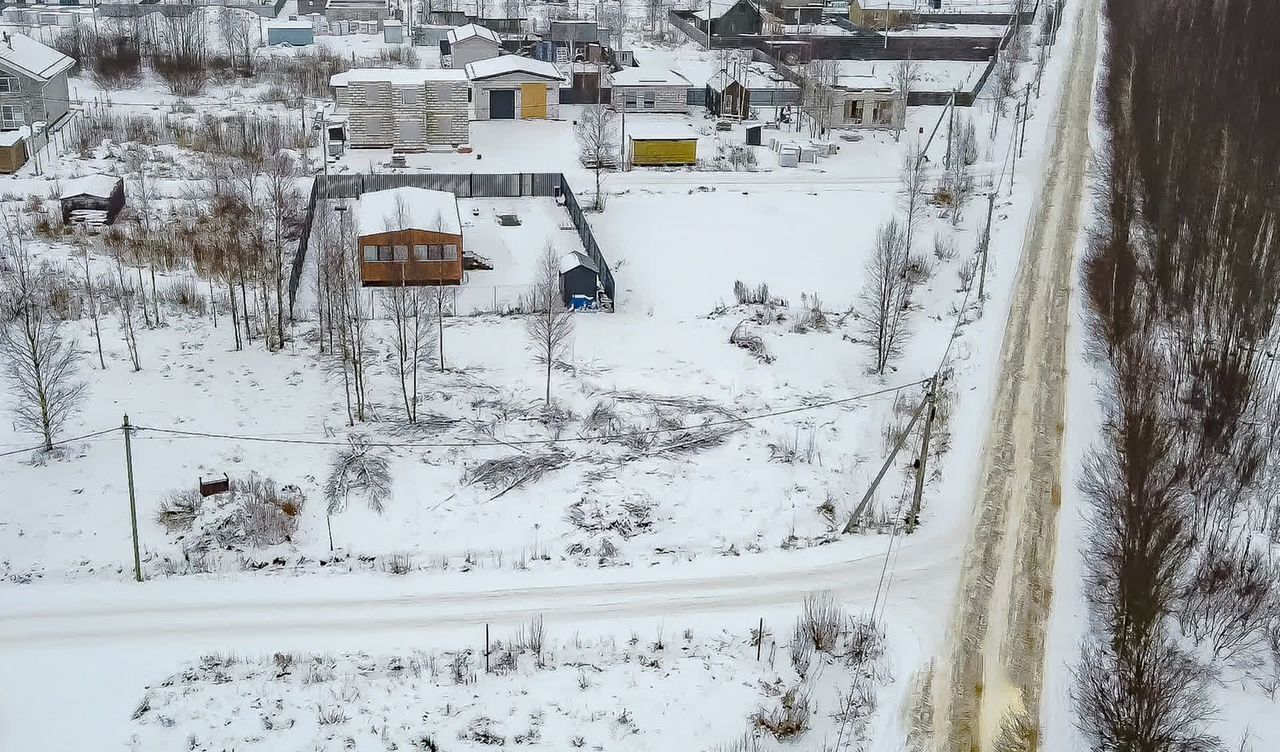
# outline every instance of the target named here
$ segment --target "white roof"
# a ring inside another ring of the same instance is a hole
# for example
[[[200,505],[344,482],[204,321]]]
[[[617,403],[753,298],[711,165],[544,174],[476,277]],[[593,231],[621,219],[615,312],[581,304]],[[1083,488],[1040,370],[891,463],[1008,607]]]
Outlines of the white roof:
[[[333,87],[345,86],[353,82],[384,82],[399,85],[414,85],[436,81],[465,81],[467,76],[465,71],[453,69],[408,69],[398,68],[390,69],[369,68],[365,69],[353,69],[331,76],[329,84]]]
[[[109,198],[116,188],[119,178],[112,176],[100,174],[90,174],[64,182],[60,198],[66,198],[81,195],[93,196],[100,198]]]
[[[729,81],[734,80],[749,89],[772,89],[785,90],[798,88],[795,84],[785,78],[768,64],[757,62],[750,65],[745,71],[745,75],[735,76],[730,76],[728,72],[723,70],[718,72],[707,81],[707,85],[717,89],[722,90],[727,86]]]
[[[496,32],[482,26],[475,24],[468,24],[463,26],[451,28],[447,34],[448,42],[452,45],[465,40],[478,37],[492,43],[496,46],[500,46],[501,42]]]
[[[699,134],[688,124],[669,122],[642,121],[629,123],[626,129],[626,134],[629,139],[636,140],[678,140],[697,139]]]
[[[0,147],[11,147],[22,141],[26,140],[29,136],[29,128],[24,127],[22,128],[5,131],[0,131]]]
[[[594,272],[598,273],[598,269],[593,261],[586,255],[576,251],[572,251],[562,256],[559,261],[559,265],[560,273],[562,274],[580,266],[587,268]]]
[[[473,80],[490,78],[513,73],[521,73],[556,81],[564,81],[563,77],[553,63],[514,55],[503,55],[497,57],[473,62],[466,65],[466,72],[468,77]]]
[[[455,193],[411,187],[405,187],[364,193],[360,196],[356,208],[356,226],[359,234],[363,235],[411,229],[416,229],[456,235],[461,235],[461,225]]]
[[[27,76],[46,81],[76,65],[74,59],[23,34],[9,32],[8,43],[0,42],[0,67],[10,69]]]
[[[305,29],[312,29],[313,26],[311,22],[303,20],[273,20],[266,23],[266,28],[282,28]]]
[[[642,67],[629,67],[609,75],[613,86],[640,86],[644,85],[663,86],[691,86],[690,81],[674,70],[669,69]]]
[[[953,89],[968,91],[978,80],[989,63],[984,61],[919,60],[910,62],[916,73],[916,79],[910,88],[914,91],[949,91]],[[853,89],[885,89],[894,87],[894,74],[903,61],[899,60],[838,60],[837,86]]]

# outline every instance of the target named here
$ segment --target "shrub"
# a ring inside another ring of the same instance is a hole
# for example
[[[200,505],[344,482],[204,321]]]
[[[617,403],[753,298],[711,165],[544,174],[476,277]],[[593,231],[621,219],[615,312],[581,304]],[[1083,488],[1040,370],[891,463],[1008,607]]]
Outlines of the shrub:
[[[296,531],[305,499],[298,488],[293,486],[278,487],[273,480],[251,473],[247,477],[232,479],[227,492],[205,498],[194,488],[173,492],[162,501],[156,513],[156,520],[170,533],[185,541],[188,549],[198,551],[220,548],[264,547],[289,542]]]
[[[755,714],[754,719],[756,725],[770,732],[777,740],[782,741],[796,738],[804,734],[809,728],[812,713],[809,695],[798,687],[794,687],[786,692],[778,706],[767,712],[762,709]]]

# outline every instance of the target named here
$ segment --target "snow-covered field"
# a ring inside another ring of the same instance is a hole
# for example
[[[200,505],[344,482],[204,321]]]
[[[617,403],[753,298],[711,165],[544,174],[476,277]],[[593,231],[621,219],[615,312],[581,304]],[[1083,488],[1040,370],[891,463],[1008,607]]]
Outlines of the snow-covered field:
[[[127,739],[138,749],[284,749],[414,749],[428,735],[443,749],[482,749],[484,729],[510,747],[708,750],[740,738],[756,712],[781,707],[786,690],[802,683],[790,654],[797,589],[838,583],[856,615],[884,607],[885,657],[875,666],[864,724],[833,719],[861,663],[848,659],[849,644],[816,656],[804,683],[812,693],[813,728],[799,744],[900,750],[924,668],[945,634],[945,603],[955,573],[945,565],[967,528],[971,466],[986,423],[986,364],[994,360],[1029,202],[1026,192],[998,198],[986,314],[980,321],[965,283],[986,201],[974,197],[954,225],[947,209],[929,204],[913,231],[920,276],[909,303],[910,338],[885,375],[873,375],[857,308],[877,227],[902,209],[897,176],[905,151],[939,124],[939,108],[912,108],[905,134],[871,133],[817,163],[784,170],[763,150],[757,172],[639,170],[605,175],[606,209],[589,219],[618,284],[617,312],[575,314],[572,350],[552,376],[553,411],[521,316],[492,314],[518,300],[547,241],[560,252],[581,248],[562,208],[549,199],[479,199],[460,202],[469,248],[495,262],[493,272],[469,272],[456,312],[444,322],[444,369],[431,359],[417,426],[406,424],[391,355],[392,330],[373,292],[369,413],[350,427],[341,377],[320,351],[308,275],[283,350],[268,353],[259,340],[235,350],[220,279],[218,321],[179,304],[162,304],[163,324],[137,332],[142,370],[132,371],[117,315],[102,318],[104,371],[86,319],[65,326],[83,353],[88,399],[63,436],[117,428],[129,414],[143,571],[151,582],[133,591],[128,485],[120,430],[70,443],[52,458],[24,451],[0,459],[6,491],[0,523],[0,602],[22,607],[12,623],[16,671],[81,661],[90,673],[118,665],[107,635],[26,635],[22,618],[61,620],[60,609],[127,601],[139,612],[100,622],[105,631],[148,620],[146,598],[203,600],[192,617],[208,621],[198,638],[166,623],[124,674],[88,676],[74,692],[105,699],[85,709],[84,730],[60,729],[54,739]],[[563,106],[560,121],[472,122],[472,153],[409,154],[407,170],[564,172],[580,196],[592,191],[594,177],[579,167],[572,123],[578,108]],[[191,533],[167,530],[155,513],[169,495],[221,475],[266,479],[299,504],[296,527],[284,542],[262,548],[195,537],[234,511],[212,496]],[[933,552],[894,579],[896,528],[911,490],[910,448],[893,463],[871,506],[874,524],[856,536],[838,535],[946,352],[951,355],[920,532],[910,545]],[[500,586],[539,602],[551,582],[569,589],[598,577],[611,578],[581,627],[572,612],[554,623],[544,651],[520,650],[512,670],[485,673],[481,628],[506,602]],[[392,491],[380,513],[356,499],[327,515],[323,488],[332,459],[356,432],[368,436],[389,460]],[[215,615],[239,593],[289,592],[298,613],[319,611],[324,596],[353,597],[357,591],[386,595],[379,604],[335,606],[345,625],[257,627],[252,614]],[[83,160],[72,154],[0,182],[5,209],[17,211],[67,177],[96,169],[137,178],[119,143]],[[181,212],[203,163],[188,149],[168,145],[147,153],[164,204]],[[259,100],[264,87],[227,85],[188,100],[191,107],[298,114]],[[26,699],[15,682],[0,682],[0,739],[41,737],[12,716],[56,684],[50,673]],[[695,85],[715,67],[710,52],[635,44],[638,60],[677,66]],[[990,144],[981,125],[974,175],[980,191],[1003,166],[1011,128],[1005,121]],[[133,90],[109,95],[122,111],[161,111],[172,98],[151,78]],[[699,114],[651,119],[688,124],[708,158],[742,131],[718,132]],[[37,238],[35,253],[77,278],[81,249]],[[388,151],[350,151],[329,168],[338,173],[385,169]],[[652,589],[644,611],[627,605],[646,573],[674,584]],[[0,425],[0,452],[31,446],[32,435]],[[767,303],[738,303],[734,283],[768,286]],[[193,270],[179,266],[157,274],[161,291],[193,280]],[[735,329],[758,336],[767,359],[728,342]],[[374,54],[378,39],[340,38],[344,53]],[[745,629],[769,618],[760,661]],[[1038,155],[1046,125],[1036,117],[1029,128],[1029,152]],[[102,99],[100,86],[79,76],[73,96]],[[941,136],[928,150],[930,182],[940,175]],[[397,641],[360,636],[394,621]],[[769,591],[769,572],[788,577],[786,593]],[[95,275],[112,270],[111,261],[93,248]],[[519,213],[520,227],[498,226],[498,213]],[[451,674],[458,655],[468,656],[462,683]],[[716,583],[730,571],[741,594]],[[1039,174],[1032,160],[1017,179]]]

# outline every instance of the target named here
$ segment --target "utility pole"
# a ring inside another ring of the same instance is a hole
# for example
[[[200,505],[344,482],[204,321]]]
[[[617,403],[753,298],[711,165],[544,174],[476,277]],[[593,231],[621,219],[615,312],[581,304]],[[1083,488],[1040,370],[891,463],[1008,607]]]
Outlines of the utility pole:
[[[1019,158],[1023,155],[1023,151],[1025,142],[1026,124],[1029,117],[1029,101],[1030,83],[1024,89],[1023,116],[1022,125],[1018,151]]]
[[[873,496],[879,484],[891,466],[898,452],[902,447],[921,414],[928,401],[928,396],[922,400],[913,413],[910,421],[882,466],[858,505],[853,512],[842,531],[844,535],[855,531],[857,521],[862,515]]]
[[[912,533],[918,524],[918,516],[921,508],[932,423],[936,413],[936,400],[937,374],[931,380],[925,400],[928,406],[922,433],[920,453],[917,462],[915,484],[912,506],[905,527],[905,532]]]
[[[944,162],[944,167],[950,170],[951,166],[953,147],[953,143],[955,92],[953,91],[949,104],[949,113],[947,139],[947,150]]]
[[[1010,179],[1010,197],[1013,194],[1016,165],[1018,155],[1013,142],[1017,137],[1018,129],[1020,125],[1022,116],[1021,109],[1021,102],[1016,103],[1014,127],[1011,137],[1010,152],[1011,156],[1009,173]]]
[[[140,551],[137,518],[137,509],[133,468],[131,446],[131,430],[128,415],[124,414],[122,428],[124,435],[127,475],[127,480],[130,508],[135,579],[139,583],[143,581],[140,559]]]
[[[986,223],[982,238],[981,251],[982,258],[979,281],[978,294],[979,303],[983,299],[988,263],[989,250],[991,239],[991,226],[997,189],[993,187],[988,193],[988,209]]]

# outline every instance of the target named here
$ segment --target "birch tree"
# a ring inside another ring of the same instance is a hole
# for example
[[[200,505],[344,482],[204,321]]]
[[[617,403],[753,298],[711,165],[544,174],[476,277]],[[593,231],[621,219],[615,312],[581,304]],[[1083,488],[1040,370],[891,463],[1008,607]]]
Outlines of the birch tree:
[[[895,92],[895,96],[904,110],[907,106],[908,99],[912,89],[920,77],[920,64],[908,59],[899,62],[890,73],[889,81]],[[905,116],[903,123],[898,129],[895,138],[899,138],[905,125]]]
[[[3,273],[2,320],[0,324],[0,361],[4,379],[8,386],[11,413],[18,428],[40,434],[46,451],[52,451],[55,437],[82,405],[87,386],[78,379],[79,354],[74,342],[62,336],[62,322],[54,315],[40,280],[40,272],[24,243],[18,241],[8,267]]]
[[[282,348],[285,342],[284,323],[284,290],[286,262],[284,235],[286,224],[295,218],[300,211],[301,197],[296,184],[296,178],[300,171],[297,163],[288,153],[280,152],[267,159],[265,165],[266,195],[269,208],[268,214],[270,227],[270,252],[267,256],[267,274],[274,287],[275,305],[275,315],[274,319],[277,347]],[[268,307],[266,300],[263,306]]]
[[[910,288],[908,276],[909,254],[905,235],[896,218],[892,218],[878,228],[866,274],[867,280],[858,304],[859,330],[873,356],[872,372],[883,375],[888,364],[901,352],[901,347],[906,338],[905,326]]]
[[[617,113],[610,105],[596,104],[584,107],[575,128],[575,135],[579,148],[579,157],[583,165],[593,170],[595,177],[595,209],[603,210],[601,179],[601,173],[606,167],[617,163],[619,150],[618,117]]]
[[[909,146],[903,160],[900,171],[900,190],[899,201],[905,217],[905,243],[909,254],[912,246],[913,232],[916,223],[923,218],[926,209],[927,175],[923,153],[918,142],[913,142]]]
[[[538,263],[531,292],[531,312],[526,320],[527,331],[536,361],[545,367],[545,402],[549,406],[551,402],[551,390],[552,370],[567,356],[573,335],[574,321],[562,298],[559,259],[549,241]]]

